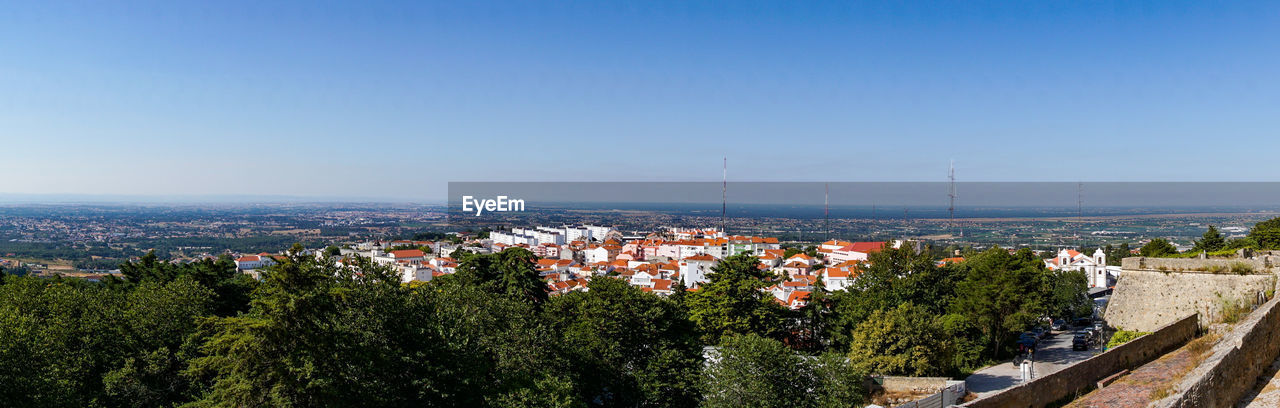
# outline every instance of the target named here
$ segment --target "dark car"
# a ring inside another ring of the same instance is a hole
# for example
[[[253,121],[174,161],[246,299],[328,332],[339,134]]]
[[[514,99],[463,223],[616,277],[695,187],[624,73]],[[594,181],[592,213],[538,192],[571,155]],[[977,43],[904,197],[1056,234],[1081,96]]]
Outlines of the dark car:
[[[1020,353],[1034,353],[1038,342],[1036,338],[1032,336],[1029,336],[1029,333],[1025,333],[1024,335],[1020,337],[1016,343],[1018,347]]]
[[[1075,351],[1081,351],[1088,350],[1090,345],[1090,339],[1088,335],[1082,334],[1078,334],[1073,337],[1072,344],[1072,349]]]
[[[1061,319],[1057,319],[1052,322],[1051,329],[1054,330],[1063,330],[1066,326],[1067,322],[1065,320]]]
[[[1083,327],[1091,325],[1092,323],[1091,319],[1087,318],[1078,318],[1073,321],[1073,325],[1077,327]]]

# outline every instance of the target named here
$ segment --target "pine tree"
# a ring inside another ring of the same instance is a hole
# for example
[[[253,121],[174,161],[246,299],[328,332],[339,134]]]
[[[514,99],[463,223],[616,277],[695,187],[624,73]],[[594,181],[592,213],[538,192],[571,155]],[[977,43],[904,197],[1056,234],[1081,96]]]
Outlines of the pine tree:
[[[1226,242],[1225,238],[1214,226],[1210,225],[1207,231],[1203,235],[1201,240],[1196,242],[1196,250],[1209,252],[1218,251],[1226,248]]]

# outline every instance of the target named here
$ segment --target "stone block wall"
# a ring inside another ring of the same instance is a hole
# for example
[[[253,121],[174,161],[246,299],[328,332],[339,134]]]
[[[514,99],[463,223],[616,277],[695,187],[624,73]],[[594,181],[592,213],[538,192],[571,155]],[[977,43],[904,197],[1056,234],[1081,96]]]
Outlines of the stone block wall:
[[[1232,407],[1255,384],[1255,380],[1280,354],[1280,302],[1273,298],[1235,326],[1210,352],[1210,356],[1184,377],[1171,396],[1155,402],[1153,406],[1165,408],[1201,408]]]
[[[1122,270],[1141,270],[1175,272],[1205,272],[1217,269],[1228,271],[1236,265],[1246,265],[1252,268],[1257,272],[1262,273],[1268,272],[1271,268],[1279,266],[1280,258],[1269,256],[1261,256],[1253,258],[1197,259],[1193,258],[1164,258],[1134,257],[1124,258],[1121,262]]]
[[[896,393],[936,393],[948,386],[951,379],[947,377],[918,377],[896,376],[884,376],[880,386],[885,392]]]
[[[1190,270],[1212,264],[1229,264],[1233,262],[1254,262],[1260,268],[1265,265],[1263,260],[1222,260],[1127,258],[1104,316],[1108,325],[1120,329],[1149,332],[1192,313],[1201,314],[1201,323],[1208,324],[1217,320],[1221,313],[1224,302],[1235,301],[1256,302],[1260,296],[1273,291],[1276,286],[1276,276],[1270,273],[1242,275],[1227,273],[1178,272],[1137,269],[1138,266],[1149,267],[1153,265],[1171,267],[1175,266]]]

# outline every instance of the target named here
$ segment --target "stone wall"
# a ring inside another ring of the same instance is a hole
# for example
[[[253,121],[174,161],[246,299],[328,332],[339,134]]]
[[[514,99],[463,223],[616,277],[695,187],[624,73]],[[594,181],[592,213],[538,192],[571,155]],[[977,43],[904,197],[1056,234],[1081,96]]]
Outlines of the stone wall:
[[[1192,314],[1141,337],[1053,373],[989,396],[964,404],[960,407],[981,408],[1029,407],[1034,408],[1045,407],[1093,388],[1098,380],[1126,369],[1132,369],[1180,347],[1195,336],[1199,328],[1197,315]]]
[[[1142,270],[1176,272],[1182,271],[1191,272],[1197,271],[1206,272],[1215,269],[1226,271],[1237,265],[1246,265],[1258,272],[1267,272],[1271,268],[1279,266],[1280,258],[1269,256],[1259,256],[1254,258],[1215,258],[1207,259],[1185,258],[1164,258],[1134,257],[1124,258],[1121,265],[1123,270]]]
[[[948,386],[952,379],[947,377],[918,377],[896,376],[884,376],[879,385],[885,392],[896,393],[916,393],[921,394],[936,393]]]
[[[1155,402],[1153,406],[1165,408],[1182,408],[1201,407],[1210,408],[1234,406],[1238,400],[1255,385],[1255,380],[1280,354],[1280,302],[1273,298],[1235,326],[1211,351],[1209,356],[1182,379],[1171,396]]]
[[[1270,273],[1269,259],[1237,259],[1231,260],[1199,259],[1126,258],[1111,299],[1104,316],[1109,326],[1124,330],[1151,331],[1192,313],[1201,314],[1201,323],[1208,324],[1218,319],[1224,301],[1242,301],[1255,302],[1276,287],[1276,276]],[[1251,274],[1191,272],[1208,268],[1228,268],[1237,263],[1246,263],[1262,273]],[[1167,270],[1142,269],[1162,267]]]

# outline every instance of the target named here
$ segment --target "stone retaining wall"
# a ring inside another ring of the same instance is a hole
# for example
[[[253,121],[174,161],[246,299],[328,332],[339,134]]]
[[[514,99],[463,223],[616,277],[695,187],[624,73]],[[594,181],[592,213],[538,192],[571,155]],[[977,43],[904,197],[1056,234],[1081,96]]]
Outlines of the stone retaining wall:
[[[1235,326],[1210,352],[1210,356],[1184,377],[1171,396],[1155,402],[1153,406],[1165,408],[1210,408],[1234,406],[1240,398],[1255,385],[1255,380],[1280,354],[1280,308],[1277,299],[1272,299]]]
[[[1217,269],[1229,274],[1234,272],[1229,272],[1232,267],[1239,265],[1245,265],[1260,273],[1265,273],[1280,263],[1280,259],[1272,256],[1261,256],[1253,258],[1212,258],[1208,259],[1186,258],[1166,258],[1134,257],[1124,258],[1121,262],[1122,270],[1143,270],[1177,272],[1205,272]]]
[[[1150,332],[1177,319],[1192,313],[1201,314],[1201,323],[1208,324],[1217,320],[1225,303],[1244,301],[1254,303],[1276,287],[1276,276],[1270,273],[1248,274],[1156,271],[1136,268],[1141,265],[1147,267],[1153,265],[1191,268],[1222,264],[1229,268],[1232,263],[1249,262],[1259,267],[1265,264],[1266,260],[1220,260],[1137,258],[1126,258],[1111,299],[1104,315],[1107,325],[1120,329]]]
[[[1199,328],[1197,314],[1192,314],[1141,337],[1053,373],[989,396],[964,404],[960,407],[979,408],[1031,407],[1040,408],[1087,391],[1095,386],[1096,381],[1126,369],[1132,369],[1180,347],[1195,336]]]
[[[947,377],[919,377],[897,376],[884,376],[879,386],[886,392],[893,393],[917,393],[921,394],[936,393],[948,386],[952,379]]]

